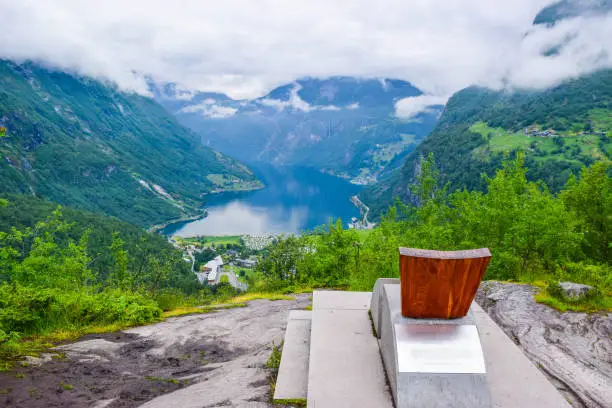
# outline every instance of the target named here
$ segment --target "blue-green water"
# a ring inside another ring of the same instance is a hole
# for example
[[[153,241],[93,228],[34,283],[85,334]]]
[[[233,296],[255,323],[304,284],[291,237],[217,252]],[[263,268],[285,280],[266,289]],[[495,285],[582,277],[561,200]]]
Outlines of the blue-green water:
[[[359,211],[350,201],[350,197],[357,194],[361,188],[342,179],[321,173],[312,169],[297,167],[277,167],[256,165],[251,167],[266,185],[264,189],[251,192],[233,193],[225,193],[207,196],[206,203],[208,214],[206,218],[192,222],[172,224],[163,230],[163,234],[187,237],[201,235],[235,235],[265,233],[294,233],[315,228],[320,225],[328,223],[330,219],[341,218],[346,225],[352,217],[359,217]]]

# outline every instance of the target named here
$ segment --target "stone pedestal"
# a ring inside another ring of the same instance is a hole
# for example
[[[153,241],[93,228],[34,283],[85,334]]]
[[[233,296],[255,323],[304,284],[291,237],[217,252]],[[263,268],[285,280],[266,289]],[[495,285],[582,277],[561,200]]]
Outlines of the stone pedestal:
[[[471,309],[465,317],[457,319],[415,319],[402,317],[400,286],[388,280],[381,281],[375,286],[372,298],[371,311],[373,324],[377,334],[385,368],[390,384],[396,407],[425,408],[491,408],[491,402],[486,375],[485,363],[479,336]]]

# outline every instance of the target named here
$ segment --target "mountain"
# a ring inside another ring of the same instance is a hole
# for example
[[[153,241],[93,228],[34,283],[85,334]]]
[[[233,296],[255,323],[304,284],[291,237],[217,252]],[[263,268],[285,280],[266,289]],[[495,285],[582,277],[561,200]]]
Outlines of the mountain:
[[[562,0],[547,7],[540,11],[534,20],[534,25],[543,25],[552,26],[565,19],[581,16],[589,16],[605,14],[612,11],[612,0]]]
[[[484,185],[481,173],[492,175],[504,158],[522,151],[526,153],[527,177],[532,180],[542,180],[555,190],[563,186],[571,174],[576,174],[582,166],[589,165],[598,160],[612,160],[612,70],[606,70],[577,79],[571,80],[545,91],[533,91],[499,92],[484,88],[472,87],[458,92],[450,99],[436,128],[408,158],[399,172],[362,193],[362,199],[373,206],[374,213],[383,209],[397,196],[405,200],[411,199],[408,189],[418,169],[419,158],[432,152],[440,168],[442,181],[450,183],[452,188],[482,189]]]
[[[197,214],[202,203],[202,195],[215,190],[227,188],[248,188],[258,185],[255,176],[242,164],[201,144],[198,137],[183,127],[160,105],[150,98],[120,91],[108,84],[92,79],[55,71],[32,63],[19,64],[0,59],[0,126],[7,129],[0,142],[0,192],[30,194],[63,204],[107,214],[140,225],[150,225],[181,217]]]
[[[222,94],[181,92],[172,84],[151,87],[157,100],[176,116],[179,121],[200,135],[203,143],[242,161],[307,166],[364,184],[370,183],[401,164],[406,157],[434,127],[442,107],[431,106],[412,117],[403,119],[396,116],[396,103],[401,99],[421,96],[422,92],[407,82],[387,79],[359,79],[348,77],[333,77],[325,79],[305,78],[279,87],[262,97],[250,100],[233,100]]]

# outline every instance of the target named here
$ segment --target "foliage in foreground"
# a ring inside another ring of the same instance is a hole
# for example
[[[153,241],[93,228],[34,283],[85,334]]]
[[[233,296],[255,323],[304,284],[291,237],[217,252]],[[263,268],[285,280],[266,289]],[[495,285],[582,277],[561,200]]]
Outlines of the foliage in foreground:
[[[52,341],[70,340],[87,333],[120,329],[125,327],[153,322],[163,318],[163,311],[185,306],[206,305],[216,301],[223,301],[237,294],[227,283],[211,287],[200,285],[183,260],[181,252],[173,249],[163,239],[144,232],[132,235],[126,224],[108,219],[119,231],[106,231],[94,221],[86,231],[79,222],[68,222],[58,208],[51,215],[29,227],[0,230],[0,360],[12,359],[23,353],[43,349]],[[0,205],[6,210],[14,198],[0,200]]]
[[[255,287],[291,291],[298,287],[342,287],[354,290],[370,290],[378,277],[398,277],[398,250],[399,246],[445,250],[453,250],[489,247],[494,254],[485,278],[532,282],[538,280],[553,282],[569,280],[595,286],[604,297],[612,295],[612,181],[609,175],[609,165],[601,162],[582,170],[580,178],[572,178],[560,194],[554,195],[543,184],[527,181],[522,157],[506,162],[493,178],[485,178],[488,191],[458,191],[451,193],[438,184],[438,173],[432,156],[421,161],[421,173],[416,184],[411,187],[419,205],[406,205],[398,202],[383,218],[381,224],[362,241],[356,231],[343,229],[341,222],[330,224],[326,230],[309,235],[284,237],[268,248],[258,266],[261,282],[252,281]]]

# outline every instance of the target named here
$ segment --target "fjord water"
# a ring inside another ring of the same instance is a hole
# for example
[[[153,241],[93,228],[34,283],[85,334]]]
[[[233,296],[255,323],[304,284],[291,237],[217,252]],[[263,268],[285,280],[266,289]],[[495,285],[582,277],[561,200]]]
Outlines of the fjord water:
[[[208,217],[196,221],[172,224],[163,230],[163,234],[187,237],[202,235],[234,235],[268,233],[295,233],[313,228],[339,218],[346,224],[352,216],[359,217],[359,210],[350,202],[350,197],[358,193],[361,188],[337,177],[324,174],[312,169],[301,167],[276,167],[268,165],[257,164],[250,166],[267,187],[260,190],[249,192],[231,192],[210,195],[206,197],[205,205],[208,211]]]

